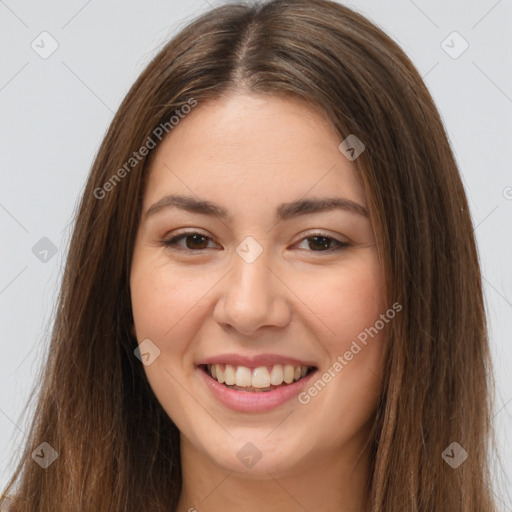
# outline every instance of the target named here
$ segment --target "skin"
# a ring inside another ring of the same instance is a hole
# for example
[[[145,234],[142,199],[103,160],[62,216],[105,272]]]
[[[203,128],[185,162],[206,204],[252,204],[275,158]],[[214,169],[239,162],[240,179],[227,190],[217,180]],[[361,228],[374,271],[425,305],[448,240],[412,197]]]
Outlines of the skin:
[[[274,216],[278,204],[305,198],[334,197],[347,198],[367,207],[365,194],[354,165],[338,149],[341,139],[327,119],[299,100],[240,92],[224,98],[202,103],[182,120],[156,150],[143,200],[143,216],[138,228],[130,280],[135,334],[139,342],[148,338],[160,349],[160,355],[144,369],[155,396],[180,430],[183,486],[177,512],[234,510],[251,512],[265,510],[342,512],[367,510],[369,461],[367,441],[381,387],[384,342],[382,330],[307,404],[302,404],[295,398],[267,412],[236,412],[217,402],[199,376],[194,362],[220,354],[282,354],[316,363],[320,375],[345,353],[363,330],[373,325],[387,309],[372,219],[340,209],[302,215],[276,223]],[[145,218],[148,208],[169,193],[189,195],[218,204],[230,211],[230,221],[169,207]],[[252,236],[264,250],[254,262],[248,264],[235,250],[247,236]],[[243,466],[236,454],[248,441],[255,445],[263,456],[252,468]],[[322,235],[351,244],[339,251],[323,249],[309,237],[320,231]],[[188,230],[201,232],[207,239],[182,238],[174,249],[161,243]]]

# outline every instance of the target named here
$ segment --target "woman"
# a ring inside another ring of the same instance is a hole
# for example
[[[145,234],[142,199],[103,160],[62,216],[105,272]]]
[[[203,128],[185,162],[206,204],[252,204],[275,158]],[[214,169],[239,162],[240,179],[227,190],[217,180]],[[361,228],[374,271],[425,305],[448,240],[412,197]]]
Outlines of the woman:
[[[493,511],[487,462],[489,432],[489,358],[479,265],[465,193],[440,117],[420,76],[400,48],[368,20],[341,5],[324,0],[273,0],[253,6],[231,5],[214,9],[186,27],[151,62],[124,99],[102,144],[84,191],[70,248],[48,360],[29,441],[8,489],[9,510],[202,511],[235,510],[406,511]]]

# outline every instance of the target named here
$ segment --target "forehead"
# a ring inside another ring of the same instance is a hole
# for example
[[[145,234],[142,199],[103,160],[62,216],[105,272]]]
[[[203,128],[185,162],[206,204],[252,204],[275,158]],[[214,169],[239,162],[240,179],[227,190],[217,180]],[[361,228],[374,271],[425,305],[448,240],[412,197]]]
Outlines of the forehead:
[[[339,192],[349,199],[364,203],[364,192],[355,165],[338,150],[341,138],[327,118],[308,104],[294,98],[241,93],[200,103],[175,126],[158,147],[150,168],[145,203],[157,200],[159,195],[179,189],[202,196],[237,200],[232,195],[235,191],[242,197],[250,197],[268,201],[279,196],[279,200],[294,199],[309,193]]]

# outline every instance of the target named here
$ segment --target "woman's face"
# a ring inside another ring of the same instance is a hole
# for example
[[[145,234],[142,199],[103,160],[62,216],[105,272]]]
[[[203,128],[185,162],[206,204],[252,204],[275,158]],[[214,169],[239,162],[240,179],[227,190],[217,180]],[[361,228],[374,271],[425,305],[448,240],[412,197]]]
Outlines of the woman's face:
[[[365,443],[380,391],[382,375],[383,325],[389,322],[371,219],[364,213],[368,205],[353,163],[337,148],[342,141],[325,118],[296,100],[241,94],[200,104],[178,124],[156,150],[143,200],[143,210],[135,244],[130,286],[134,318],[134,332],[139,343],[146,375],[157,399],[181,432],[182,454],[207,466],[257,476],[290,474],[330,458],[353,463]]]

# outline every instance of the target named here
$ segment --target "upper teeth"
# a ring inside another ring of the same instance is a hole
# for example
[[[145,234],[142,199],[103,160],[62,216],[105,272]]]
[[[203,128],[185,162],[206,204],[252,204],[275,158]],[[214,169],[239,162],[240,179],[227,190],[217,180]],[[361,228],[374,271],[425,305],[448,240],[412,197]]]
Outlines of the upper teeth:
[[[289,384],[305,376],[308,370],[308,366],[298,366],[277,364],[269,367],[265,366],[261,366],[253,369],[243,366],[235,366],[228,364],[213,364],[207,366],[209,374],[220,383],[242,387],[268,388],[271,385],[280,385],[284,382]]]

